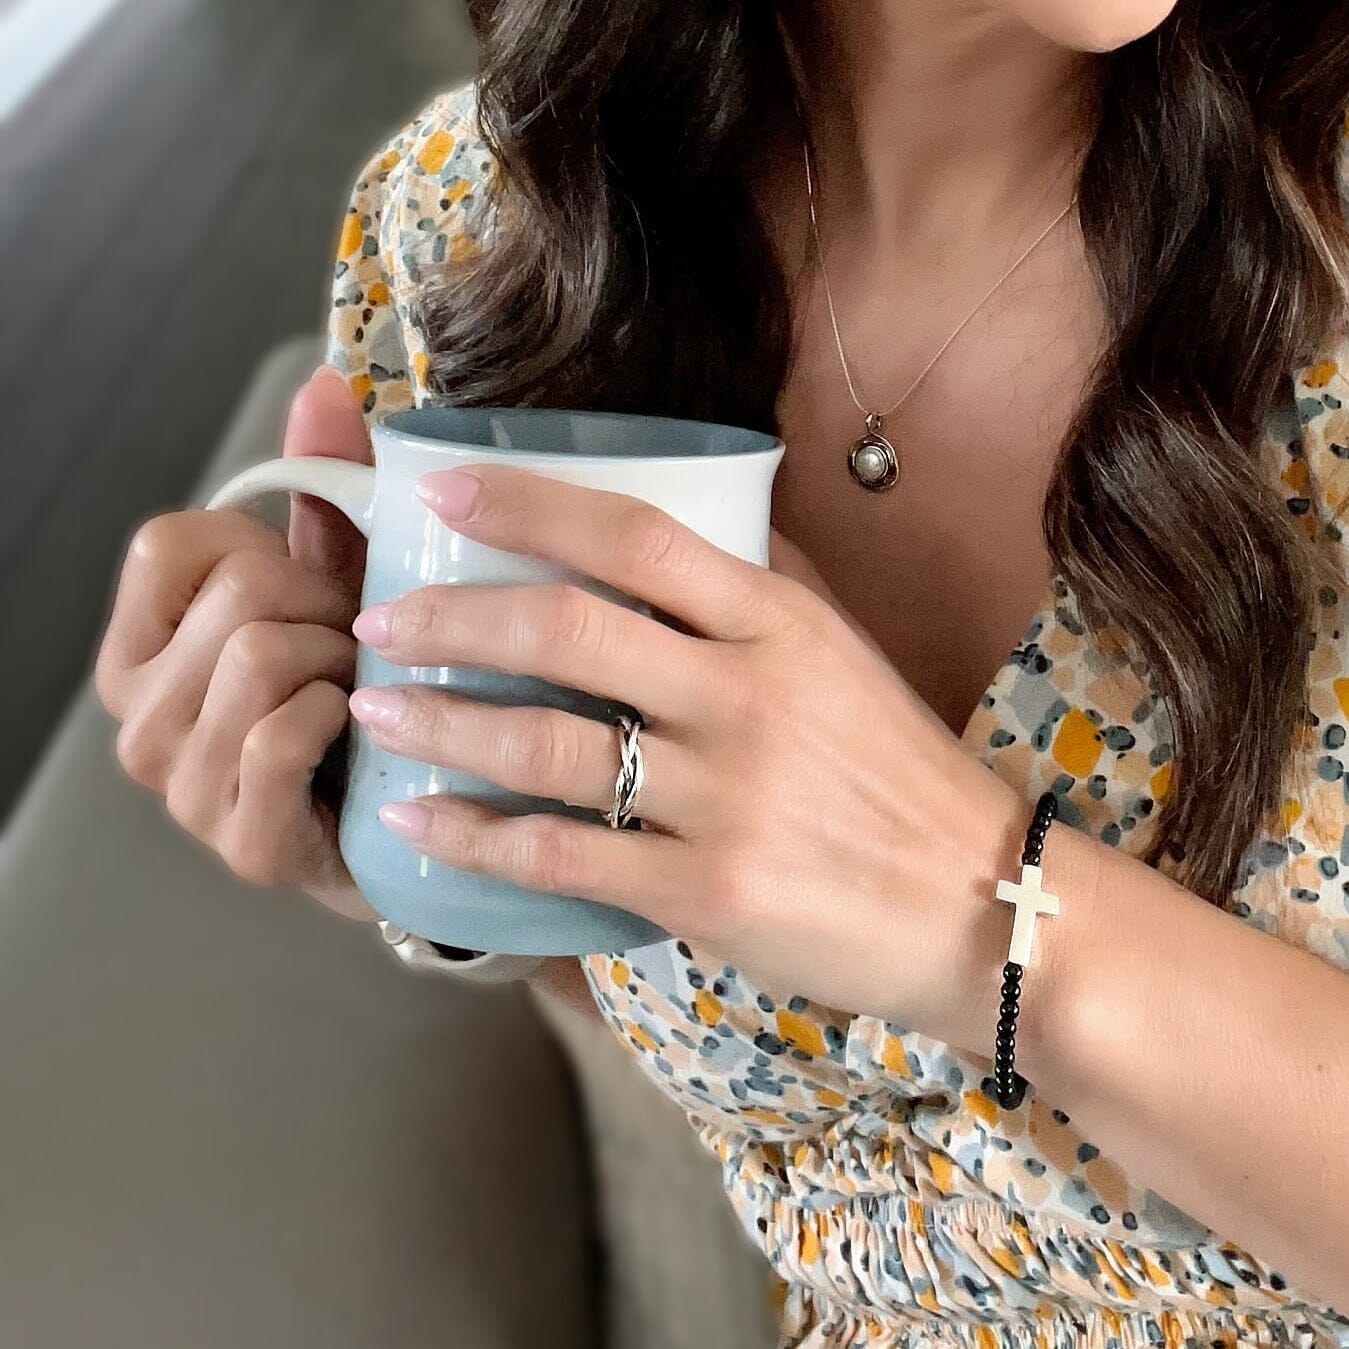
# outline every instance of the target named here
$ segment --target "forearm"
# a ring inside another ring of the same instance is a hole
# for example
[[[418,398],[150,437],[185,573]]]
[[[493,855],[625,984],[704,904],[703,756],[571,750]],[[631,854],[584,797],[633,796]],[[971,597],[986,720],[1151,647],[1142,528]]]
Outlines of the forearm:
[[[1092,1142],[1149,1188],[1283,1272],[1292,1284],[1343,1310],[1349,1303],[1349,976],[1301,949],[1276,940],[1191,895],[1153,868],[1069,828],[1051,828],[1044,852],[1045,881],[1061,898],[1061,914],[1040,924],[1023,996],[1017,1065],[1046,1099],[1069,1114]]]

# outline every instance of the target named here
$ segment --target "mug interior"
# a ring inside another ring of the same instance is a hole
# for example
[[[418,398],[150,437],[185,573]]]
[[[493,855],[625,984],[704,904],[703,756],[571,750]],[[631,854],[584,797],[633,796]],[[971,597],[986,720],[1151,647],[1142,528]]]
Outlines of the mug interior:
[[[682,459],[761,454],[780,448],[782,443],[777,437],[747,428],[693,420],[610,412],[520,407],[481,408],[439,405],[404,411],[385,417],[381,423],[389,432],[433,446],[438,443],[505,451],[584,458]]]

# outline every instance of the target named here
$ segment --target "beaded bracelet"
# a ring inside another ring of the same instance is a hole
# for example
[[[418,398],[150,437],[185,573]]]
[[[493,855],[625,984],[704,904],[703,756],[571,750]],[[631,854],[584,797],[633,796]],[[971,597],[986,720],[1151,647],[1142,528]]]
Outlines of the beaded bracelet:
[[[1059,898],[1041,889],[1041,854],[1049,825],[1058,814],[1058,797],[1047,790],[1039,799],[1029,826],[1021,859],[1020,882],[999,881],[996,891],[997,898],[1014,905],[1015,913],[1008,958],[1004,966],[994,1060],[994,1084],[997,1101],[1005,1109],[1015,1109],[1023,1102],[1028,1084],[1015,1070],[1015,1038],[1023,972],[1029,961],[1035,921],[1040,914],[1058,915]]]

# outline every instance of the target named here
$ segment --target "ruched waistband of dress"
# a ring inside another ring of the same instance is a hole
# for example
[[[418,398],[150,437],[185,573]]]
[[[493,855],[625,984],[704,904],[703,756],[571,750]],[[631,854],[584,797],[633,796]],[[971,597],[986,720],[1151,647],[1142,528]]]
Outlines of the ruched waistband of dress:
[[[1349,1344],[1349,1333],[1295,1308],[1243,1313],[1219,1308],[1207,1313],[1172,1310],[1121,1312],[1096,1307],[1082,1312],[1050,1306],[1014,1321],[982,1322],[935,1320],[900,1327],[832,1306],[814,1290],[797,1287],[790,1290],[783,1323],[794,1327],[784,1341],[784,1349],[846,1349],[864,1345],[868,1349],[1249,1349],[1338,1349]]]

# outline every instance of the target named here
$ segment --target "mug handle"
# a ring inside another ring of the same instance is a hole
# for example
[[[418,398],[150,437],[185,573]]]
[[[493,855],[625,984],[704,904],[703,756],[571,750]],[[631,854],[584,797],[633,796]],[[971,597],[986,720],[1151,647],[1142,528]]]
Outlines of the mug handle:
[[[273,459],[256,464],[240,473],[217,491],[207,503],[206,509],[215,510],[246,507],[272,492],[297,492],[324,500],[340,510],[366,538],[370,537],[374,507],[376,472],[372,466],[338,459],[314,456]]]

